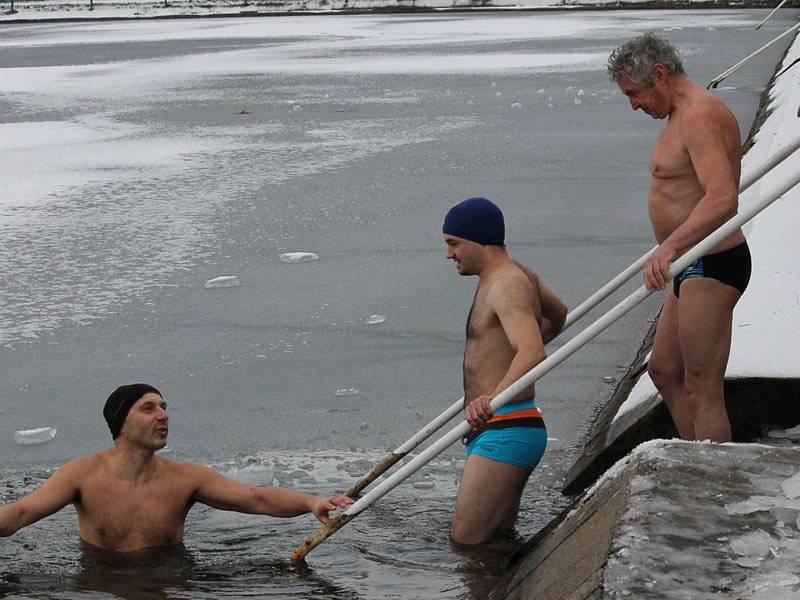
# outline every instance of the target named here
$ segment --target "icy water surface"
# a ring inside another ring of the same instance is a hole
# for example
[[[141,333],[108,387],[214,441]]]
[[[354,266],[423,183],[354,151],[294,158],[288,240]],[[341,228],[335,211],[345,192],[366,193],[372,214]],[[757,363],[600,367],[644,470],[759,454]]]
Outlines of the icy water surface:
[[[646,213],[647,153],[661,125],[631,111],[603,72],[606,55],[624,38],[654,27],[668,34],[683,52],[688,72],[705,83],[796,21],[797,11],[785,10],[756,33],[763,10],[219,19],[3,26],[0,38],[0,374],[0,499],[13,500],[42,482],[53,468],[76,456],[109,446],[110,439],[99,411],[106,396],[119,384],[147,380],[163,391],[170,405],[170,457],[210,464],[237,478],[335,493],[460,396],[463,328],[475,284],[444,259],[440,220],[451,205],[468,196],[485,194],[505,209],[511,255],[532,266],[574,307],[653,244]],[[502,556],[456,554],[446,538],[463,452],[461,447],[449,449],[416,485],[406,483],[315,551],[302,571],[289,565],[285,557],[316,526],[313,519],[282,520],[226,514],[196,507],[190,516],[184,549],[158,568],[117,567],[79,549],[71,508],[0,543],[0,594],[33,598],[60,597],[485,598],[502,567]],[[559,485],[593,414],[627,366],[659,305],[655,297],[536,385],[553,442],[524,495],[519,533],[530,536],[565,505]],[[760,93],[783,49],[776,47],[726,82],[719,91],[748,130]],[[57,426],[56,439],[41,445],[15,446],[14,431]],[[237,287],[204,287],[219,277],[236,277]]]

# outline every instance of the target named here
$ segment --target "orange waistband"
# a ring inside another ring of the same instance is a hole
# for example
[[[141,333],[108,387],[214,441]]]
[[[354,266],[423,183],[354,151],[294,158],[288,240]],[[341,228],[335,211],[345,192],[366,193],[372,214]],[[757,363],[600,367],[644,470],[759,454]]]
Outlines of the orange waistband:
[[[500,415],[496,415],[489,419],[488,423],[525,418],[542,418],[542,412],[537,408],[533,408],[531,409],[524,409]]]

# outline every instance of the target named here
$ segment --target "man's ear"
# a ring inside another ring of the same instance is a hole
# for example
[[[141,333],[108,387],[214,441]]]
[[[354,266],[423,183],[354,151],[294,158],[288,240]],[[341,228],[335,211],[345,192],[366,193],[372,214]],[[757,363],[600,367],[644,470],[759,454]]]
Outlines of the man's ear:
[[[668,68],[664,65],[660,63],[654,63],[652,67],[653,77],[654,82],[659,83],[664,82],[669,74]]]

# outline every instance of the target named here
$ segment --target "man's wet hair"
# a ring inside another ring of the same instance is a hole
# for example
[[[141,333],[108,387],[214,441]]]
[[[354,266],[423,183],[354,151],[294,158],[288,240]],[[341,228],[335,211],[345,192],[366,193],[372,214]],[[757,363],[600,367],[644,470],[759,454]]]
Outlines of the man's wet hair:
[[[685,75],[683,64],[675,48],[670,42],[651,31],[630,40],[616,48],[609,57],[607,67],[610,79],[615,82],[621,75],[625,74],[636,84],[652,87],[654,83],[652,68],[654,64],[659,63],[665,66],[671,74]]]

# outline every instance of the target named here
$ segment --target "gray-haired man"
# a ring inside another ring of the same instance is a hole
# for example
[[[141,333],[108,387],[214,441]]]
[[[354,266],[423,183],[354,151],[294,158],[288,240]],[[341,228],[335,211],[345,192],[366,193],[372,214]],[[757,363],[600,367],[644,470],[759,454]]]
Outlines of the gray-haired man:
[[[686,76],[678,54],[668,41],[650,32],[624,43],[613,52],[608,61],[608,73],[628,99],[633,110],[642,110],[655,119],[668,119],[650,155],[649,212],[654,233],[660,245],[643,269],[644,282],[649,289],[666,288],[669,265],[737,212],[741,138],[737,120],[721,100]],[[723,379],[730,350],[732,311],[750,279],[750,253],[742,232],[738,229],[685,271],[676,276],[661,313],[649,365],[650,376],[663,397],[682,438],[730,441],[731,431],[723,396]]]

